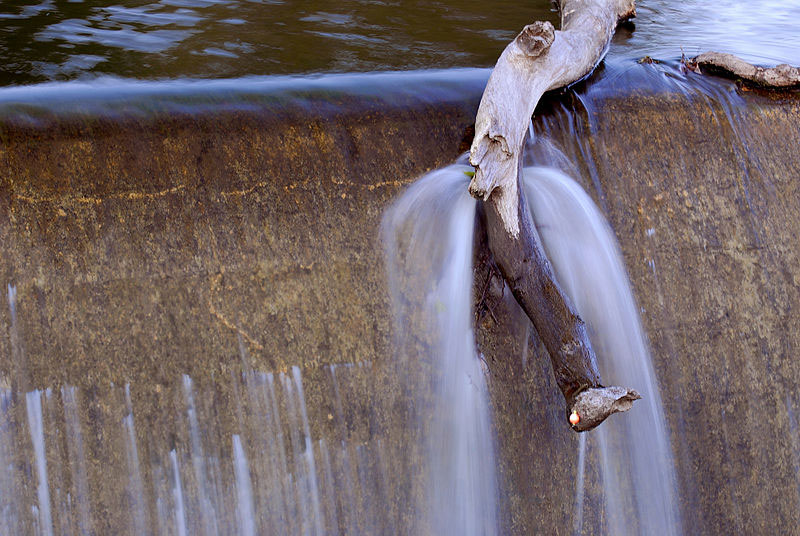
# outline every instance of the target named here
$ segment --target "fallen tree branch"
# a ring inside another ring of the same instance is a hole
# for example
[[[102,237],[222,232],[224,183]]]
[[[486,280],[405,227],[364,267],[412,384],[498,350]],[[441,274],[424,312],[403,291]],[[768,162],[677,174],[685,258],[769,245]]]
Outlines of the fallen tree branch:
[[[691,60],[693,64],[710,73],[741,80],[745,83],[768,89],[791,89],[800,88],[800,68],[791,66],[787,64],[782,64],[769,68],[755,66],[732,54],[713,52],[708,52],[699,55]]]
[[[470,153],[470,163],[477,168],[469,187],[470,193],[485,202],[489,247],[498,266],[516,299],[531,320],[550,354],[554,375],[567,404],[567,412],[574,431],[590,430],[614,412],[627,410],[639,395],[634,391],[618,387],[603,387],[585,325],[557,282],[529,213],[519,182],[523,144],[534,109],[543,93],[575,82],[590,73],[602,58],[619,21],[634,15],[633,0],[561,0],[562,29],[556,32],[550,22],[536,22],[527,26],[503,51],[487,83],[476,118],[475,136]]]
[[[496,196],[493,201],[500,210],[505,228],[514,236],[518,234],[517,200],[517,163],[521,155],[522,145],[535,107],[544,92],[568,85],[588,75],[603,57],[619,20],[635,14],[633,0],[562,0],[560,4],[562,18],[561,31],[555,31],[551,23],[538,21],[525,27],[519,35],[503,51],[487,83],[476,117],[475,136],[470,152],[470,163],[477,168],[469,187],[472,195],[486,201],[493,192]]]

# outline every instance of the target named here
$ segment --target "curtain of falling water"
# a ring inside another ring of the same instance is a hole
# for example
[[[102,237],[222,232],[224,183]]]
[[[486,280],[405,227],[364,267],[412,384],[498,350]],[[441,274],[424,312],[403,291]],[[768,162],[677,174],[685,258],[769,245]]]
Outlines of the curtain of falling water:
[[[260,534],[391,534],[393,528],[385,524],[385,475],[380,438],[369,444],[347,437],[344,391],[349,374],[361,374],[363,363],[328,367],[335,420],[341,428],[336,443],[312,439],[300,368],[274,375],[249,370],[232,380],[237,387],[235,427],[241,431],[221,444],[216,441],[224,419],[207,402],[210,394],[196,389],[188,375],[176,379],[175,425],[186,428],[179,441],[165,449],[138,435],[130,386],[114,388],[111,414],[121,415],[103,427],[103,434],[122,447],[121,465],[105,467],[104,476],[124,483],[129,533]],[[384,224],[398,334],[398,373],[409,375],[412,415],[418,422],[409,449],[417,449],[426,461],[419,492],[410,497],[416,506],[418,534],[495,534],[497,530],[495,459],[485,379],[474,346],[471,324],[472,247],[475,205],[466,192],[465,165],[454,165],[423,178],[388,212]],[[608,529],[610,534],[680,534],[671,459],[655,380],[635,307],[612,236],[597,210],[577,185],[555,170],[527,170],[526,185],[538,228],[559,277],[591,328],[606,381],[640,388],[647,396],[628,414],[612,419],[588,437],[600,447]],[[104,512],[91,500],[85,437],[92,437],[96,430],[83,431],[78,415],[88,402],[78,389],[66,385],[59,390],[32,391],[22,398],[17,412],[11,389],[0,389],[0,525],[6,533],[88,532]],[[9,285],[13,342],[16,310],[15,293]],[[66,450],[54,449],[56,436],[66,436]],[[14,356],[23,356],[22,348],[14,348]],[[71,474],[71,485],[60,478]]]
[[[587,324],[592,342],[597,352],[601,373],[606,384],[632,386],[645,395],[630,412],[610,419],[590,435],[590,440],[599,442],[608,534],[678,535],[682,533],[676,497],[676,482],[672,456],[657,380],[654,373],[646,338],[615,237],[600,211],[579,185],[565,174],[552,168],[529,167],[524,169],[524,188],[535,223],[558,280]]]
[[[386,246],[395,318],[401,351],[398,357],[407,371],[427,365],[427,376],[420,379],[431,387],[432,398],[426,399],[422,392],[422,412],[421,440],[427,462],[419,512],[427,520],[427,527],[433,534],[466,536],[497,533],[496,506],[497,494],[493,440],[486,384],[480,361],[476,354],[472,325],[471,302],[473,233],[476,203],[468,194],[466,172],[470,166],[456,164],[429,174],[417,181],[387,213],[383,223],[383,238]],[[428,336],[423,345],[413,346],[401,341],[421,325]]]
[[[130,384],[125,384],[125,396],[127,413],[123,420],[126,438],[125,446],[128,469],[131,509],[134,531],[140,534],[145,533],[147,524],[144,487],[142,481],[140,462],[136,436],[133,408],[130,393]],[[171,457],[175,455],[173,450]]]
[[[238,502],[238,514],[240,533],[243,536],[253,536],[255,533],[252,497],[252,489],[249,470],[246,455],[242,446],[240,436],[237,434],[232,437]]]
[[[150,434],[139,434],[131,386],[113,387],[106,401],[122,419],[103,421],[84,431],[80,415],[89,400],[73,385],[56,390],[33,390],[18,398],[10,388],[0,387],[0,534],[99,534],[109,513],[105,502],[97,503],[98,489],[91,490],[92,439],[101,430],[105,445],[118,445],[123,451],[118,463],[103,465],[100,477],[120,484],[124,492],[119,524],[112,525],[115,534],[240,534],[312,535],[343,534],[393,534],[378,522],[385,503],[386,476],[383,467],[380,441],[371,444],[349,439],[343,429],[341,442],[329,447],[324,440],[312,440],[301,371],[297,366],[288,372],[272,374],[250,371],[232,379],[240,386],[237,402],[241,407],[232,424],[242,431],[225,439],[221,432],[231,421],[206,402],[219,396],[206,387],[199,391],[188,375],[176,379],[174,389],[177,400],[172,424],[178,433],[172,447],[166,449],[145,439]],[[329,365],[337,414],[343,416],[354,377],[373,377],[369,363]]]

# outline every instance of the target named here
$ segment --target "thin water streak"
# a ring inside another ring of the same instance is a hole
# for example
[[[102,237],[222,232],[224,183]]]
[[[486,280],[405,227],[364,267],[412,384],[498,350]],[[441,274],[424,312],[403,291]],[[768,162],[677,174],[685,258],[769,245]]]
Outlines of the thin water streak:
[[[239,434],[232,435],[234,466],[236,480],[237,496],[237,511],[239,523],[239,532],[241,536],[254,536],[256,533],[254,519],[253,497],[249,466]]]
[[[306,407],[304,392],[300,370],[298,366],[292,366],[292,375],[295,385],[298,401],[303,434],[303,448],[304,446],[303,458],[306,465],[305,470],[308,477],[307,485],[309,492],[314,519],[313,523],[316,534],[323,535],[321,509],[319,498],[319,490],[314,453]]]
[[[139,458],[130,388],[130,384],[126,384],[124,388],[127,414],[122,420],[126,438],[126,454],[128,469],[128,479],[129,485],[128,496],[130,501],[133,529],[136,534],[144,534],[147,530],[147,518],[144,489]]]
[[[294,514],[297,508],[297,504],[294,497],[286,453],[286,442],[284,433],[279,418],[280,413],[274,386],[274,375],[269,372],[266,376],[269,400],[270,414],[272,420],[270,425],[275,432],[275,438],[276,450],[278,457],[278,470],[282,476],[280,484],[285,503],[287,526],[289,526],[289,522],[296,521],[297,517]]]
[[[65,386],[61,389],[64,408],[64,416],[67,441],[68,456],[70,461],[71,473],[75,495],[74,503],[77,503],[78,515],[78,529],[80,533],[87,534],[91,532],[91,514],[85,453],[78,410],[77,397],[77,389],[73,386]]]
[[[573,522],[573,535],[579,536],[583,530],[584,502],[585,490],[585,476],[586,454],[586,446],[588,435],[584,433],[579,436],[579,440],[577,465],[576,488],[576,493]]]
[[[210,487],[206,467],[204,450],[200,435],[200,428],[194,396],[192,379],[184,373],[182,380],[184,395],[186,403],[190,438],[192,467],[198,496],[197,501],[200,526],[205,534],[212,535],[218,532],[218,528],[216,508],[207,491]]]
[[[26,393],[26,409],[31,440],[33,447],[36,472],[38,480],[37,491],[38,526],[40,535],[53,535],[53,525],[51,512],[50,495],[47,470],[47,461],[45,445],[44,427],[41,396],[49,394],[38,390],[34,390]]]
[[[180,474],[180,469],[176,450],[172,449],[169,454],[173,475],[173,494],[174,506],[175,530],[179,536],[186,536],[187,532],[186,524],[186,518],[183,487],[182,480]]]

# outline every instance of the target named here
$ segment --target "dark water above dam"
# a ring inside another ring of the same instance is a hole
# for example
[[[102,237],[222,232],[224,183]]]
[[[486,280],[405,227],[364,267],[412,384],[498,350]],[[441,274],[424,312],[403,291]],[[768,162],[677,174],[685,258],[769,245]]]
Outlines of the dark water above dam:
[[[488,12],[485,3],[473,0],[465,2],[376,2],[348,0],[342,2],[205,0],[138,1],[117,5],[106,2],[47,1],[0,6],[0,49],[5,60],[0,76],[3,85],[66,79],[101,73],[134,78],[227,78],[251,75],[388,70],[490,65],[524,22],[544,18],[558,22],[548,2],[538,1],[521,4],[508,0],[493,2]]]
[[[558,16],[548,0],[478,2],[414,2],[349,0],[333,3],[290,0],[169,0],[116,3],[97,1],[32,0],[4,2],[0,6],[0,86],[111,75],[138,79],[225,78],[260,75],[470,67],[490,67],[509,40],[526,24],[536,20],[549,20],[558,26]],[[736,53],[756,63],[800,63],[800,37],[796,26],[800,16],[800,1],[759,0],[745,3],[734,0],[673,2],[668,0],[639,1],[635,26],[626,26],[616,35],[610,59],[637,59],[646,55],[665,60],[675,60],[684,51],[689,57],[708,50]]]

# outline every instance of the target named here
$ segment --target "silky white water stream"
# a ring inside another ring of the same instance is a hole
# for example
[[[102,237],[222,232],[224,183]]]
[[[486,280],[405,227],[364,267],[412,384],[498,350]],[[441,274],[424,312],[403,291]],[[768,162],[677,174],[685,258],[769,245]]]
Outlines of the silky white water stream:
[[[635,534],[673,535],[682,533],[676,495],[676,481],[671,449],[659,390],[645,334],[615,235],[598,208],[580,185],[559,170],[545,167],[527,167],[523,172],[524,189],[538,231],[559,282],[588,326],[592,343],[598,355],[600,371],[606,385],[626,385],[638,390],[644,395],[627,414],[612,417],[591,434],[598,440],[608,533],[616,535]]]
[[[426,356],[400,356],[408,360],[405,366],[414,366],[414,357],[423,358],[429,366],[425,380],[432,386],[431,414],[423,416],[423,442],[427,463],[423,504],[418,507],[434,534],[460,536],[496,534],[497,530],[497,492],[493,438],[486,382],[475,347],[472,325],[473,238],[476,204],[467,191],[469,165],[454,164],[426,175],[412,185],[387,213],[383,224],[397,332],[403,337],[409,335],[417,317],[421,317],[428,327]],[[401,289],[408,279],[419,293],[411,297]]]
[[[471,319],[472,252],[475,203],[466,192],[466,172],[472,168],[458,163],[426,175],[409,188],[385,216],[383,226],[395,312],[396,331],[407,338],[417,316],[427,323],[433,415],[422,428],[427,451],[426,498],[429,526],[438,534],[493,534],[497,532],[497,490],[494,451],[486,383],[475,348]],[[645,397],[628,414],[612,418],[592,434],[598,446],[604,497],[606,529],[609,534],[681,534],[672,456],[658,387],[645,336],[615,236],[599,209],[575,181],[554,168],[528,167],[523,170],[523,188],[556,277],[587,324],[606,384],[625,385],[641,390]],[[584,471],[579,469],[573,530],[579,532],[583,529]],[[586,440],[582,437],[578,463],[582,469],[587,461]],[[408,290],[409,285],[419,288],[417,296]]]

